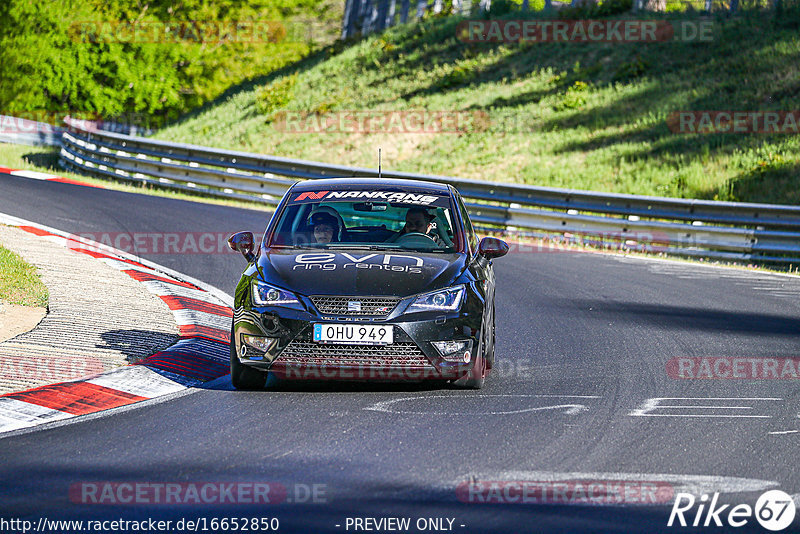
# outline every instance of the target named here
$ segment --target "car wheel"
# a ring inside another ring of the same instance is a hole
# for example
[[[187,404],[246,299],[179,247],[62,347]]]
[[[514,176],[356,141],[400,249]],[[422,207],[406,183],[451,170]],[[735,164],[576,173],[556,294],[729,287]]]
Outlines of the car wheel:
[[[485,379],[487,371],[487,365],[486,360],[483,354],[479,354],[479,359],[475,364],[472,371],[470,371],[464,384],[464,387],[470,389],[482,389],[485,383]]]
[[[482,389],[485,383],[485,379],[487,372],[487,361],[485,356],[486,345],[482,338],[477,353],[477,359],[472,369],[468,372],[466,376],[456,382],[456,385],[469,389]]]
[[[495,316],[494,303],[491,310],[491,339],[487,339],[486,362],[488,369],[493,369],[495,362]]]
[[[233,387],[239,390],[254,390],[263,389],[266,383],[268,377],[268,373],[251,368],[241,363],[238,358],[234,338],[234,333],[232,328],[230,343],[230,363],[231,379]]]

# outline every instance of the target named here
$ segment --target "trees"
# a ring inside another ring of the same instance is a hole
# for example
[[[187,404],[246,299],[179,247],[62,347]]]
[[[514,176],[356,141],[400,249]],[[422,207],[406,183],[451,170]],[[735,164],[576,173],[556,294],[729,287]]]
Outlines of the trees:
[[[135,0],[87,1],[9,0],[0,7],[3,24],[0,28],[0,113],[11,114],[27,111],[86,112],[106,119],[129,114],[165,118],[175,116],[211,100],[233,84],[265,74],[301,58],[312,49],[308,36],[291,36],[285,30],[287,17],[312,16],[317,0],[186,0],[176,9],[172,1],[156,0],[145,3]],[[261,33],[251,33],[257,25]]]

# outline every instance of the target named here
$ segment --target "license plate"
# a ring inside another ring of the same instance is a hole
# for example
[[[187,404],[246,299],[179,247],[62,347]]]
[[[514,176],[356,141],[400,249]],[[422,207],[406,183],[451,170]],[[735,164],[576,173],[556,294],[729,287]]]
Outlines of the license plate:
[[[382,345],[393,343],[393,327],[390,325],[366,325],[344,324],[313,324],[313,338],[314,342],[327,343],[366,344]]]

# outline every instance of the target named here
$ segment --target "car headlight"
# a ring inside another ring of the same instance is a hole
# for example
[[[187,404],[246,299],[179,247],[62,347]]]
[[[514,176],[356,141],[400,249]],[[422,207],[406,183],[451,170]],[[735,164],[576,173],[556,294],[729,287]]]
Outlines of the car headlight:
[[[302,310],[304,308],[296,296],[290,292],[260,281],[255,281],[253,285],[253,301],[256,306],[277,306]]]
[[[419,296],[411,303],[406,312],[425,311],[457,311],[460,307],[462,303],[465,290],[464,284],[446,289],[428,293]]]

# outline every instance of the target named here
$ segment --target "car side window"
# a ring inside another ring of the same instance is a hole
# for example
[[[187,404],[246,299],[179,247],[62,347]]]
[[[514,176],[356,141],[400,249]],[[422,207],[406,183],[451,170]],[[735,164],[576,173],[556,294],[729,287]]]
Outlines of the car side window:
[[[476,251],[478,247],[478,239],[473,227],[466,208],[460,195],[455,198],[457,198],[458,208],[465,227],[469,247],[472,252]]]

